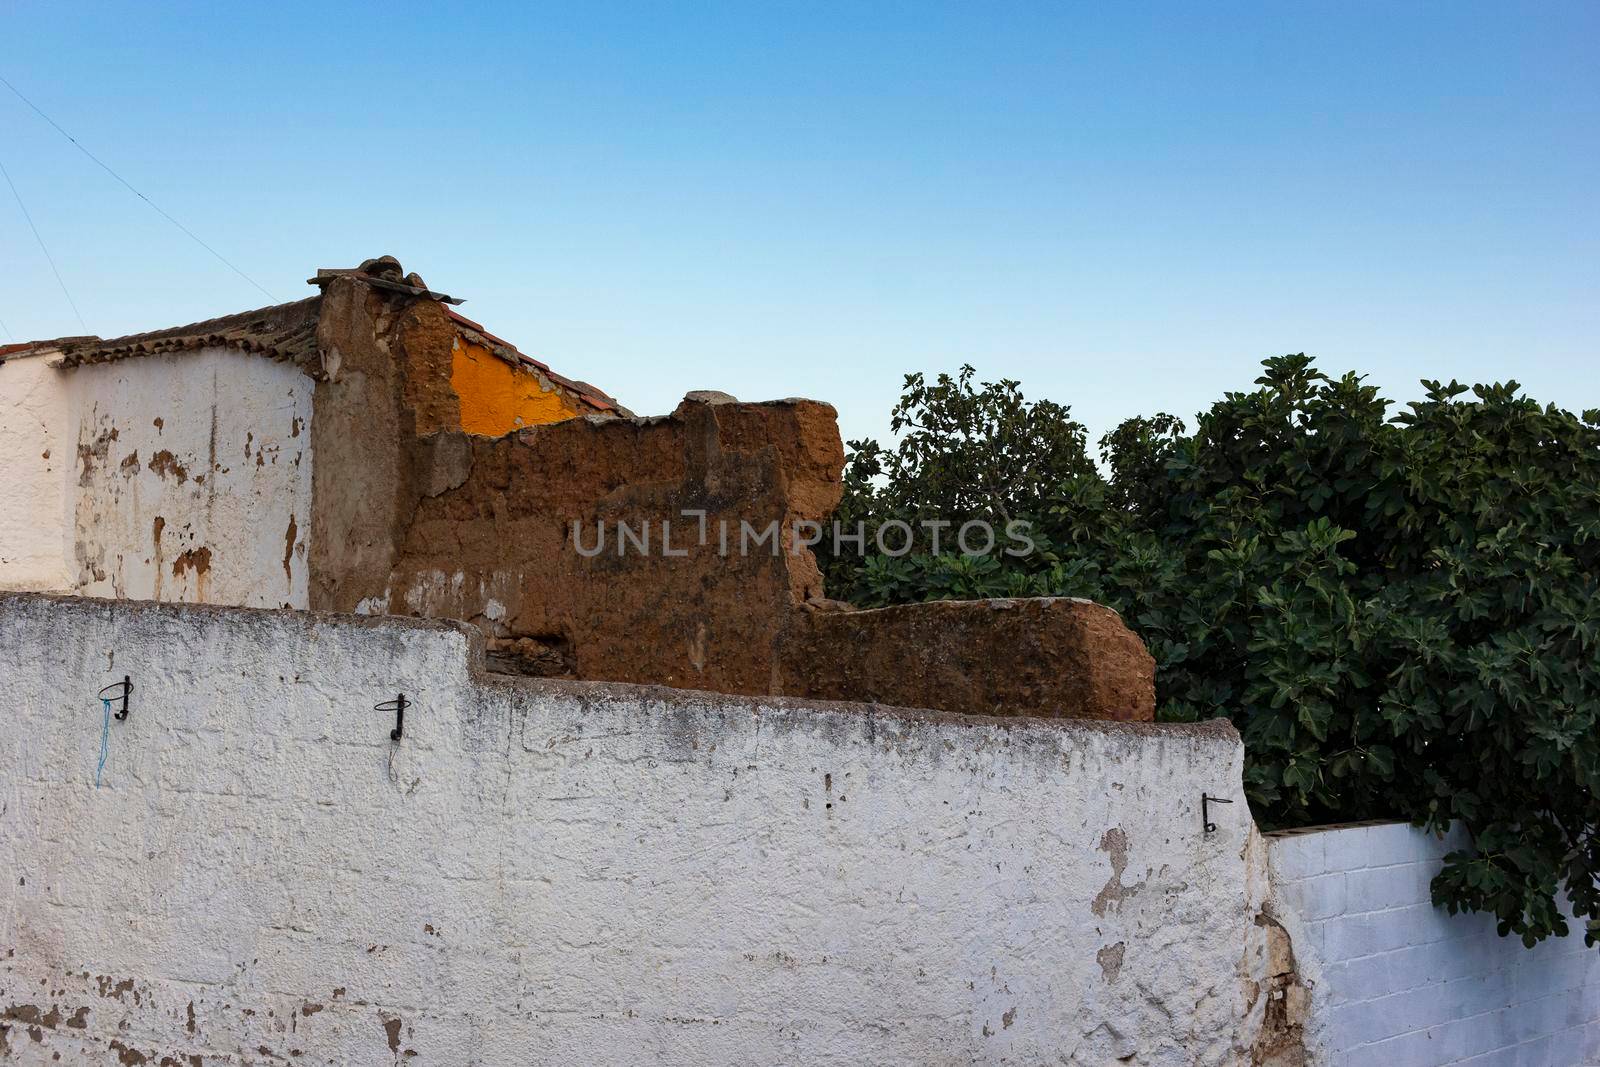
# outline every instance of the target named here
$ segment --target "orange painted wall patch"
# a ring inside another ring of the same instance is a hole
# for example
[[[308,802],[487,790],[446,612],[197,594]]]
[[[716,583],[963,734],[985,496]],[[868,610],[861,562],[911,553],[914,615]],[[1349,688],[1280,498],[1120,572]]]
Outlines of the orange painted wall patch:
[[[457,338],[453,349],[451,384],[459,399],[461,426],[465,432],[479,435],[500,436],[523,427],[562,421],[578,414],[576,407],[557,390],[546,390],[535,370],[514,368],[485,347]]]

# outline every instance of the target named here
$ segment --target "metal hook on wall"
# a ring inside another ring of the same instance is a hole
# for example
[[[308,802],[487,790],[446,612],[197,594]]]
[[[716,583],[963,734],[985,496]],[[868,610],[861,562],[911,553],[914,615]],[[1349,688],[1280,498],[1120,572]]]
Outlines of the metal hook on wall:
[[[1217,803],[1232,804],[1233,800],[1217,797],[1212,797],[1202,792],[1202,812],[1203,834],[1209,834],[1217,831],[1217,825],[1210,821],[1208,808],[1210,803]]]
[[[390,734],[391,741],[398,741],[402,738],[405,708],[410,705],[402,692],[393,700],[385,701],[375,705],[374,710],[387,712],[392,710],[395,714],[395,725]]]
[[[114,718],[120,721],[125,721],[130,712],[129,701],[132,689],[131,678],[126,675],[121,682],[113,683],[102,688],[97,695],[101,701],[120,701],[120,709],[114,713]]]

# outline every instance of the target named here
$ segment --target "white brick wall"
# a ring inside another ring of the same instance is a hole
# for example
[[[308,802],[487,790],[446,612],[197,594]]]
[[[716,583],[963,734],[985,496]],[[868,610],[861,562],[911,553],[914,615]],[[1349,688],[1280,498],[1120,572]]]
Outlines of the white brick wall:
[[[1447,853],[1464,845],[1460,832],[1441,840],[1400,822],[1309,829],[1268,835],[1273,909],[1290,931],[1302,975],[1315,982],[1306,1042],[1317,1064],[1398,1067],[1468,1064],[1478,1067],[1566,1067],[1600,1064],[1600,950],[1584,948],[1581,933],[1526,949],[1519,940],[1498,938],[1492,916],[1450,914],[1431,905],[1430,884]]]

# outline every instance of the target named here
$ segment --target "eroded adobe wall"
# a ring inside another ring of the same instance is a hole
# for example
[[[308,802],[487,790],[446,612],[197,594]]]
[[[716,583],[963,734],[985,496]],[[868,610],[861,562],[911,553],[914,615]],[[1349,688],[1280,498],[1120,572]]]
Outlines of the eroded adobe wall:
[[[448,433],[417,440],[410,456],[412,511],[393,564],[383,581],[349,580],[340,585],[329,608],[471,620],[492,639],[492,652],[512,669],[571,677],[646,682],[740,693],[783,691],[777,640],[795,605],[820,592],[822,582],[812,555],[788,552],[788,531],[801,519],[821,519],[837,504],[842,451],[830,406],[810,401],[743,404],[690,401],[662,420],[578,419],[495,439]],[[737,548],[742,521],[782,525],[783,549],[773,553],[770,541],[745,553]],[[617,524],[625,524],[648,544],[620,540]],[[724,555],[717,542],[722,529],[730,530],[733,550]],[[706,545],[700,544],[701,524],[684,511],[705,512]]]
[[[19,1064],[244,1063],[479,1065],[538,1063],[877,1063],[984,1062],[1179,1065],[1247,1063],[1261,1012],[1257,967],[1262,866],[1240,789],[1242,748],[1232,727],[983,719],[627,686],[486,677],[470,667],[472,632],[459,624],[20,596],[0,598],[0,682],[12,726],[0,734],[0,1058]],[[129,672],[135,685],[129,719],[112,723],[98,789],[103,710],[92,694]],[[373,704],[399,690],[413,700],[400,742]],[[1216,833],[1201,833],[1201,791],[1236,800],[1212,811]]]
[[[328,379],[318,385],[314,434],[317,451],[311,604],[313,609],[467,620],[485,633],[496,669],[541,676],[641,682],[742,694],[789,694],[976,712],[1147,720],[1153,717],[1153,662],[1137,639],[1106,609],[1062,600],[926,605],[871,612],[839,612],[825,597],[815,557],[795,540],[829,520],[841,496],[843,451],[832,406],[807,399],[745,404],[719,393],[691,393],[672,415],[647,419],[589,415],[491,437],[461,432],[466,398],[451,385],[465,321],[434,301],[399,298],[344,276],[326,285],[319,338]]]
[[[315,474],[310,606],[328,610],[347,610],[387,586],[420,502],[429,493],[428,471],[420,470],[417,440],[568,419],[589,406],[542,377],[534,368],[514,369],[485,346],[464,339],[464,329],[442,303],[399,296],[347,275],[324,281],[317,338],[324,376],[317,383],[313,439],[325,461]],[[433,463],[423,448],[423,468]]]
[[[317,328],[317,345],[324,371],[313,398],[312,444],[318,461],[313,470],[309,600],[312,610],[339,610],[341,587],[384,583],[414,502],[405,443],[415,437],[418,418],[442,417],[448,399],[434,392],[427,398],[407,394],[408,385],[401,338],[404,304],[354,280],[341,277],[324,286]],[[432,302],[412,302],[411,308],[437,309]]]
[[[1077,598],[1030,598],[917,604],[862,611],[810,609],[794,612],[781,640],[784,692],[825,699],[850,699],[981,714],[1042,715],[1145,721],[1154,716],[1154,660],[1114,610]]]

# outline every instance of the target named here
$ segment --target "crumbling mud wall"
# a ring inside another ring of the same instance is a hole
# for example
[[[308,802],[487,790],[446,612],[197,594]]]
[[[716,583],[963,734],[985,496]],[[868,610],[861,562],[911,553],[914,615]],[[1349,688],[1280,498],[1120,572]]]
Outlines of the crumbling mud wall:
[[[969,602],[938,602],[861,611],[815,608],[793,614],[781,638],[782,675],[787,692],[824,699],[850,699],[982,714],[1026,714],[1134,720],[1152,718],[1154,703],[1153,657],[1114,611],[1086,600],[1069,598],[1031,598]]]
[[[1241,786],[1242,748],[1233,727],[965,717],[852,705],[490,676],[478,669],[478,632],[461,624],[28,596],[0,597],[0,681],[11,725],[0,738],[0,1062],[21,1064],[439,1064],[448,1067],[532,1063],[1023,1063],[1183,1065],[1249,1063],[1265,999],[1257,983],[1263,874]],[[111,721],[97,787],[103,713],[94,693],[127,672],[135,682],[128,719]],[[396,742],[393,716],[372,706],[403,691],[411,703]],[[1236,801],[1210,810],[1217,831],[1202,832],[1201,792]]]
[[[496,439],[443,434],[417,441],[413,453],[414,503],[393,567],[381,580],[342,582],[328,608],[471,619],[487,633],[497,662],[529,665],[532,673],[744,692],[771,692],[783,683],[776,655],[777,633],[791,606],[821,592],[821,578],[810,553],[792,554],[773,536],[759,547],[740,552],[741,521],[779,522],[786,531],[798,519],[824,516],[838,499],[841,455],[831,407],[808,401],[747,405],[690,401],[669,418],[650,420],[575,420]],[[725,555],[716,542],[724,529],[733,543]],[[701,545],[701,521],[683,512],[703,512],[707,544]]]
[[[843,455],[832,407],[806,399],[747,405],[718,394],[691,394],[671,416],[658,419],[578,419],[494,439],[444,433],[419,437],[401,464],[409,473],[396,550],[386,574],[373,567],[340,578],[328,571],[324,609],[469,619],[485,633],[496,669],[547,676],[644,682],[744,694],[783,694],[996,714],[1037,714],[1137,720],[1153,717],[1153,660],[1113,611],[1077,600],[946,603],[857,612],[825,598],[816,559],[803,542],[829,519],[840,498]]]
[[[620,409],[595,389],[561,378],[435,300],[412,298],[372,285],[367,275],[350,272],[323,278],[316,341],[323,371],[314,398],[313,444],[324,461],[314,474],[310,605],[319,609],[346,610],[355,603],[349,591],[384,589],[415,515],[418,501],[429,492],[428,471],[419,469],[418,439],[444,434],[464,439],[465,430],[503,422],[533,424]],[[502,370],[460,371],[467,358],[496,363]],[[397,263],[385,269],[398,279]]]
[[[1153,660],[1113,612],[1068,600],[942,604],[857,613],[825,597],[816,559],[803,542],[827,523],[840,499],[844,455],[833,407],[810,399],[743,404],[721,393],[694,392],[668,417],[633,419],[601,393],[531,362],[541,384],[550,377],[566,408],[586,413],[492,437],[467,431],[520,418],[515,400],[463,390],[463,351],[521,366],[526,358],[439,301],[409,297],[350,274],[325,277],[317,342],[326,373],[316,395],[311,601],[313,609],[470,620],[485,636],[494,669],[537,676],[650,683],[720,692],[853,699],[954,711],[1146,720],[1154,717]]]
[[[809,399],[748,404],[719,393],[693,393],[668,417],[636,420],[595,387],[562,377],[462,316],[389,258],[318,274],[319,297],[117,340],[73,337],[26,348],[69,399],[65,422],[31,459],[28,427],[64,421],[10,358],[0,369],[8,422],[0,454],[38,494],[28,507],[39,526],[11,523],[15,543],[0,544],[0,582],[13,587],[168,600],[468,619],[484,633],[495,669],[539,676],[655,683],[723,692],[863,700],[952,711],[1147,720],[1153,717],[1153,660],[1111,611],[1066,600],[937,604],[858,613],[826,597],[807,539],[823,534],[840,497],[843,451],[832,407]],[[498,437],[471,432],[522,426]]]

